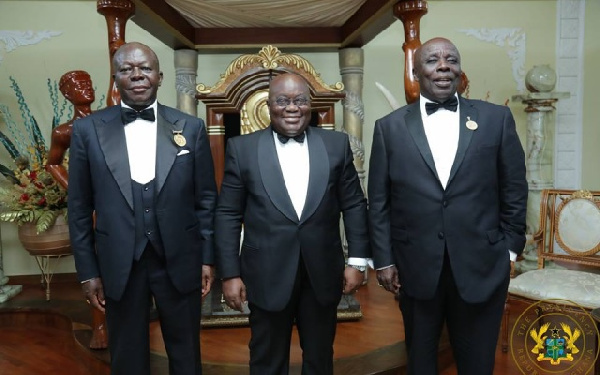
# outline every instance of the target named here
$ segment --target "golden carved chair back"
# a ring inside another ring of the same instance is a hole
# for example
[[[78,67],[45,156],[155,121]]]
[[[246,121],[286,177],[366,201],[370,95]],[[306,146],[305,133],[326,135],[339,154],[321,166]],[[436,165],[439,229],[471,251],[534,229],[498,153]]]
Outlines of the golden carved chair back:
[[[255,54],[244,54],[233,60],[213,86],[207,86],[201,83],[196,88],[196,98],[206,104],[206,119],[212,154],[215,165],[215,173],[218,186],[221,184],[224,170],[224,153],[227,137],[246,134],[269,126],[267,99],[270,80],[273,76],[287,72],[301,75],[307,82],[310,88],[313,125],[333,130],[335,115],[334,108],[336,103],[344,98],[344,85],[340,82],[329,85],[324,82],[311,63],[300,55],[283,53],[273,46],[267,45]],[[227,116],[239,118],[235,124],[228,123]]]

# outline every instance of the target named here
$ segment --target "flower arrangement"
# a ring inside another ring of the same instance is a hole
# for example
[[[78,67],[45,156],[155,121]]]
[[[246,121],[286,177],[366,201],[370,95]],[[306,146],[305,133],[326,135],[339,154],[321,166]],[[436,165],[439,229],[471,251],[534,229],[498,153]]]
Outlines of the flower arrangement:
[[[57,217],[62,214],[66,216],[67,202],[67,193],[44,168],[47,156],[47,146],[37,122],[27,106],[23,95],[14,78],[10,76],[11,86],[18,100],[19,107],[24,124],[20,126],[14,121],[7,106],[0,104],[0,115],[7,127],[10,137],[4,132],[0,130],[0,141],[14,162],[14,167],[9,167],[0,163],[0,172],[5,178],[0,184],[0,221],[11,222],[21,225],[28,223],[35,224],[38,233],[44,232],[53,225]],[[67,111],[67,102],[64,98],[59,104],[57,83],[52,83],[48,78],[48,87],[54,110],[54,117],[52,123],[52,129],[60,123],[62,117],[70,118],[72,111],[72,107]]]

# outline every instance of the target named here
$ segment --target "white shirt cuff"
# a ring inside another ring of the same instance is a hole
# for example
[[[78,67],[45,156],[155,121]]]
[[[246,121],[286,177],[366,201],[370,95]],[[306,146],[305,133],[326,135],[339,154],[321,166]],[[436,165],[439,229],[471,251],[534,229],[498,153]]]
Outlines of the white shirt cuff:
[[[348,260],[347,264],[349,265],[362,266],[369,266],[373,268],[372,260],[368,258],[349,257]]]
[[[516,253],[511,250],[508,250],[510,259],[511,263],[512,262],[516,261],[517,255]]]

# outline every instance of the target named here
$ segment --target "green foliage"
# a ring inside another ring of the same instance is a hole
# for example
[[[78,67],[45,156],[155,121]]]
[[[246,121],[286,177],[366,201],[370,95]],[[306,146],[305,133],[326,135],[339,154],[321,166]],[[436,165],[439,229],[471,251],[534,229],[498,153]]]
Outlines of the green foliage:
[[[13,222],[19,225],[27,223],[35,223],[38,233],[48,229],[60,214],[66,215],[67,201],[67,192],[45,170],[48,148],[37,121],[31,113],[19,86],[14,78],[10,76],[11,86],[17,99],[23,123],[20,125],[13,119],[7,106],[0,104],[0,115],[7,127],[7,132],[0,131],[0,142],[8,152],[14,163],[13,167],[0,164],[0,172],[6,179],[0,183],[0,221]],[[66,113],[67,103],[66,98],[59,102],[56,82],[52,85],[48,79],[48,87],[54,111],[53,128],[61,122],[64,115],[72,116],[72,105]]]

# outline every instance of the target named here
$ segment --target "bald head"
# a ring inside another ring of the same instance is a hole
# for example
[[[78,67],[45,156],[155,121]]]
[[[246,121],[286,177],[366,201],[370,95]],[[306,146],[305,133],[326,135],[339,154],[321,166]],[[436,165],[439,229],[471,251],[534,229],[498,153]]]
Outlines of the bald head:
[[[120,94],[122,102],[137,110],[141,110],[149,106],[156,101],[158,89],[162,82],[162,72],[160,72],[158,57],[151,48],[143,44],[136,42],[131,42],[123,45],[116,51],[113,57],[113,75],[115,84]]]
[[[160,69],[159,60],[155,52],[148,46],[142,43],[136,42],[130,42],[122,45],[116,50],[113,56],[112,61],[113,69],[123,58],[125,56],[129,53],[134,50],[138,50],[146,54],[148,58],[155,61],[157,69]]]
[[[291,137],[300,134],[305,131],[310,122],[311,115],[310,90],[307,81],[301,76],[296,74],[286,73],[274,77],[270,83],[268,104],[272,127],[279,133]]]
[[[438,37],[429,40],[419,47],[415,53],[415,57],[413,74],[420,86],[421,95],[430,100],[438,102],[443,102],[455,94],[459,86],[462,70],[461,71],[460,55],[457,48],[452,42],[447,39]]]

